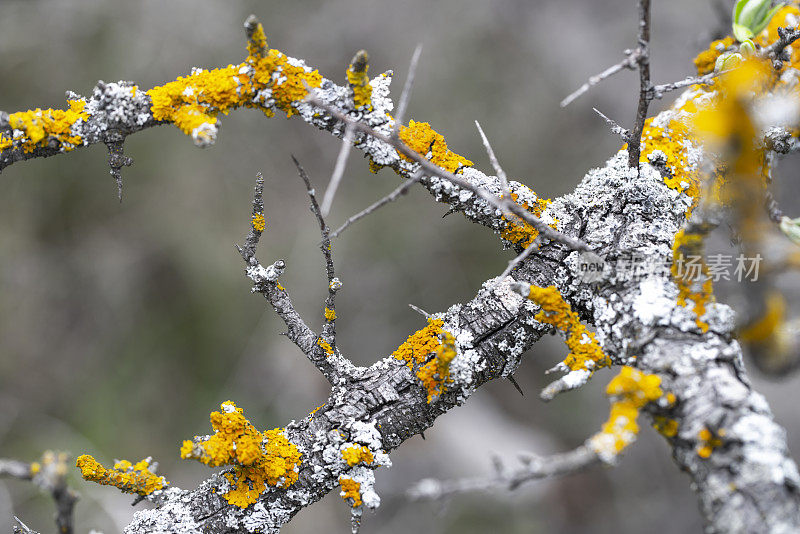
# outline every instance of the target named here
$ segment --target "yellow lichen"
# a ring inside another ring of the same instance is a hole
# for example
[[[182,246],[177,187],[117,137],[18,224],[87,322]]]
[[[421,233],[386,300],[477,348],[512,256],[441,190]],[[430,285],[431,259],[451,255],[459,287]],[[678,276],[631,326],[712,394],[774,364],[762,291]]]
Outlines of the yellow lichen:
[[[430,162],[452,173],[457,172],[460,168],[474,165],[471,161],[449,150],[448,146],[443,136],[431,128],[430,124],[425,122],[416,122],[411,120],[408,126],[400,126],[399,136],[407,146],[424,157],[431,152]],[[405,156],[401,156],[405,159],[411,161]]]
[[[262,54],[267,42],[260,23],[255,30],[248,45],[249,56],[241,64],[208,70],[196,69],[192,74],[146,91],[152,101],[151,111],[155,120],[171,122],[188,135],[202,136],[204,125],[216,125],[218,113],[225,114],[239,106],[257,107],[270,117],[272,113],[264,95],[268,93],[274,101],[274,105],[289,117],[297,113],[294,105],[301,101],[307,94],[306,86],[319,88],[322,78],[318,71],[290,64],[287,56],[277,50],[271,49]]]
[[[254,230],[258,232],[263,232],[266,226],[265,217],[262,213],[257,213],[252,216],[251,224]]]
[[[766,303],[765,312],[762,317],[750,324],[740,332],[739,339],[745,342],[752,343],[762,343],[772,338],[776,331],[784,322],[786,311],[786,301],[782,294],[776,291],[771,291],[766,299]]]
[[[362,50],[357,53],[352,62],[348,67],[346,75],[349,84],[354,93],[354,103],[357,108],[365,107],[371,111],[372,107],[371,101],[372,89],[368,75],[368,55],[366,51]]]
[[[108,469],[95,460],[91,455],[82,455],[77,458],[76,465],[80,470],[83,478],[104,485],[114,486],[126,493],[135,493],[144,496],[162,489],[169,484],[164,477],[158,476],[149,470],[150,460],[145,459],[133,464],[126,460],[117,461],[112,469]]]
[[[581,322],[577,314],[571,310],[570,306],[563,298],[555,286],[550,286],[545,289],[531,284],[530,292],[528,298],[540,306],[541,310],[535,317],[537,321],[552,325],[565,334],[565,341],[570,351],[567,357],[563,360],[563,364],[570,370],[587,370],[591,372],[611,364],[610,359],[605,355],[595,337],[594,333],[589,331]]]
[[[344,449],[341,454],[343,458],[349,466],[354,466],[360,463],[370,465],[374,460],[373,454],[368,447],[364,446],[353,445]]]
[[[713,283],[708,271],[708,267],[704,260],[704,234],[698,233],[687,233],[686,229],[681,229],[675,236],[673,246],[673,261],[671,267],[671,273],[679,291],[677,302],[682,306],[687,306],[689,300],[693,303],[693,310],[696,316],[695,321],[702,332],[706,332],[709,326],[707,322],[700,320],[706,314],[706,305],[713,301]],[[690,264],[696,261],[696,267]]]
[[[612,457],[620,453],[623,449],[634,441],[639,430],[637,420],[640,410],[650,402],[654,401],[661,397],[663,393],[660,387],[661,380],[659,376],[644,373],[632,367],[624,366],[619,373],[608,385],[606,393],[615,398],[610,410],[609,419],[603,426],[601,431],[590,439],[590,443],[598,454],[605,457]]]
[[[326,357],[330,357],[334,355],[334,351],[331,345],[327,341],[320,337],[317,341],[317,345],[321,347],[324,351],[326,355]]]
[[[38,462],[32,462],[30,465],[29,470],[31,475],[35,475],[39,473],[41,470],[41,464]]]
[[[659,433],[668,438],[671,438],[677,435],[679,424],[677,420],[662,416],[657,416],[653,418],[653,426]]]
[[[340,476],[339,481],[341,488],[340,496],[346,501],[347,499],[351,499],[351,506],[354,508],[362,505],[362,502],[360,490],[360,484],[352,479],[344,476]]]
[[[333,310],[327,307],[325,307],[324,314],[325,318],[327,321],[331,321],[335,320],[337,316],[336,315],[335,310]]]
[[[257,501],[258,497],[270,486],[283,488],[291,486],[297,481],[301,454],[298,448],[288,440],[284,433],[286,429],[278,428],[260,432],[244,417],[242,409],[237,407],[233,402],[229,401],[221,404],[221,411],[212,412],[210,418],[215,434],[206,439],[185,440],[181,449],[181,457],[185,459],[195,459],[212,467],[226,465],[234,466],[233,472],[224,474],[232,488],[222,496],[231,504],[244,508]]]
[[[707,428],[703,428],[698,434],[698,444],[696,448],[697,455],[703,458],[708,458],[712,454],[713,450],[723,444],[722,438],[725,434],[725,429],[720,429],[715,433]]]
[[[84,99],[80,100],[68,100],[69,108],[65,110],[55,109],[38,109],[14,113],[9,116],[9,125],[15,130],[22,132],[22,135],[15,138],[7,137],[0,135],[0,151],[15,145],[26,153],[31,153],[37,148],[44,148],[49,146],[52,141],[56,141],[61,149],[66,152],[72,150],[82,143],[81,135],[73,135],[71,131],[74,124],[80,120],[88,119],[88,114],[84,110],[86,103]]]
[[[427,396],[427,403],[431,402],[445,391],[447,382],[450,381],[449,374],[449,364],[457,354],[455,346],[455,339],[450,333],[443,331],[443,320],[429,318],[427,326],[408,337],[406,341],[391,354],[397,359],[404,361],[410,370],[415,371],[417,377],[425,388]]]
[[[714,71],[717,58],[736,42],[733,37],[728,36],[720,40],[716,40],[711,43],[708,49],[703,51],[695,57],[694,62],[698,75],[703,75],[708,74]]]
[[[505,226],[501,229],[500,234],[502,238],[516,245],[526,248],[535,240],[539,233],[530,223],[514,215],[502,215],[501,219],[505,222]],[[550,199],[536,198],[532,205],[524,201],[520,205],[537,217],[541,217],[542,213],[550,203]],[[518,203],[519,196],[515,193],[511,193],[511,199]],[[550,225],[555,229],[555,223]]]

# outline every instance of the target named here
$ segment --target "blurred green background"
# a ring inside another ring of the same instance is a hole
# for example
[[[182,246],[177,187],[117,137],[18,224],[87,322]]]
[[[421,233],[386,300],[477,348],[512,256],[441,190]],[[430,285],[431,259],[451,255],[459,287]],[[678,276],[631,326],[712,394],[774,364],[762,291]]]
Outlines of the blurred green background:
[[[32,461],[48,448],[95,455],[101,461],[155,457],[169,481],[190,488],[209,473],[204,465],[178,460],[180,440],[209,431],[208,414],[226,399],[234,399],[259,428],[272,428],[304,416],[328,396],[324,380],[280,333],[284,327],[260,297],[252,295],[234,246],[247,232],[255,172],[265,173],[267,229],[258,252],[262,263],[284,258],[289,268],[281,280],[312,327],[319,328],[326,287],[315,222],[289,156],[295,154],[322,192],[329,178],[340,142],[296,119],[268,118],[252,110],[239,110],[224,118],[216,146],[202,151],[174,127],[155,128],[132,137],[124,145],[135,166],[124,169],[124,202],[119,204],[102,145],[54,158],[15,164],[0,175],[0,455]],[[635,115],[637,76],[627,70],[563,111],[557,103],[588,77],[622,58],[622,50],[635,45],[635,0],[466,0],[225,2],[201,0],[119,2],[4,0],[0,2],[0,110],[64,107],[66,89],[87,95],[97,80],[132,80],[147,89],[191,70],[240,62],[245,55],[242,22],[252,12],[262,20],[271,45],[318,68],[340,84],[350,58],[360,47],[369,50],[372,76],[392,68],[398,94],[416,44],[424,45],[409,117],[428,121],[481,170],[491,169],[472,121],[480,120],[508,174],[548,197],[569,192],[584,173],[613,154],[621,143],[591,111],[593,106],[627,126]],[[375,514],[366,513],[364,533],[585,532],[700,531],[700,517],[688,481],[672,464],[666,444],[648,428],[616,469],[601,469],[508,494],[463,496],[446,503],[407,503],[401,492],[419,478],[465,476],[490,472],[490,453],[501,453],[513,464],[516,451],[553,452],[577,446],[605,420],[608,404],[602,392],[611,373],[599,372],[590,386],[545,405],[536,396],[548,380],[542,373],[565,355],[559,338],[547,338],[526,356],[517,378],[527,395],[521,398],[508,382],[488,384],[465,406],[442,417],[424,440],[415,437],[393,454],[394,468],[376,473],[384,503]],[[418,190],[354,227],[333,244],[338,274],[345,284],[337,299],[337,343],[357,363],[368,364],[388,354],[424,321],[407,304],[435,312],[471,298],[484,280],[500,273],[510,257],[493,234],[456,216],[441,219],[446,209]],[[691,59],[720,23],[711,1],[653,2],[653,80],[671,82],[692,73]],[[78,531],[119,532],[132,516],[131,497],[80,480],[75,472],[72,481],[81,494],[76,517]],[[398,179],[389,171],[372,175],[359,154],[353,155],[329,220],[333,227],[395,187]],[[25,482],[1,481],[0,528],[10,529],[12,512],[41,532],[52,532],[52,502]],[[299,514],[285,532],[349,532],[347,506],[334,494]],[[797,381],[774,384],[756,378],[797,450],[800,433],[791,396]]]

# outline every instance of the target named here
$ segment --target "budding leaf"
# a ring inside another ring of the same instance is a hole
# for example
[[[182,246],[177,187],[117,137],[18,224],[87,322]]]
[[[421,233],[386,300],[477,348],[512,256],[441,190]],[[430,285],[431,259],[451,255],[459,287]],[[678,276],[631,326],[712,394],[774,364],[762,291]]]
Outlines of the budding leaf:
[[[790,240],[796,244],[800,245],[800,218],[790,219],[784,216],[780,223],[780,229]]]
[[[785,5],[781,3],[771,8],[772,0],[738,0],[734,6],[733,19],[733,31],[735,38],[741,42],[751,39],[758,34],[766,27],[773,16]]]

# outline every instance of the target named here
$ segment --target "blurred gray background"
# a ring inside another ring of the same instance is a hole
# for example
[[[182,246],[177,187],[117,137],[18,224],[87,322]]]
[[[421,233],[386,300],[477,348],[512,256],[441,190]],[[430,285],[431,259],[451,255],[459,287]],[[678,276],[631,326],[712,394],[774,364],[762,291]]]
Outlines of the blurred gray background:
[[[104,462],[153,456],[172,483],[189,488],[209,474],[206,466],[178,459],[180,440],[210,431],[208,414],[226,399],[235,400],[259,428],[282,426],[324,402],[328,390],[322,378],[280,333],[283,327],[261,297],[252,295],[234,246],[247,231],[255,172],[265,174],[267,228],[258,254],[263,263],[284,257],[289,267],[282,281],[309,323],[318,328],[326,289],[316,227],[289,156],[294,153],[323,191],[340,143],[300,121],[241,109],[224,118],[216,146],[202,151],[174,127],[160,127],[130,137],[125,148],[136,164],[124,170],[124,203],[119,204],[102,145],[7,168],[0,179],[0,455],[33,461],[47,448],[92,454]],[[213,67],[241,61],[245,54],[242,21],[252,12],[262,20],[271,46],[307,61],[341,84],[349,60],[359,47],[369,50],[372,76],[392,68],[398,94],[416,43],[424,45],[409,117],[430,122],[456,151],[491,170],[472,121],[480,120],[508,174],[548,197],[568,193],[590,167],[601,165],[621,144],[591,110],[593,106],[628,126],[635,114],[637,75],[627,70],[562,111],[557,103],[589,76],[620,60],[623,49],[635,46],[635,0],[468,0],[223,2],[206,0],[116,2],[5,0],[0,1],[0,110],[64,107],[66,89],[86,95],[97,81],[134,80],[145,90],[188,72],[192,66]],[[490,454],[501,453],[512,465],[518,450],[544,454],[576,447],[605,421],[608,405],[603,391],[612,373],[598,372],[589,386],[544,405],[536,395],[548,381],[542,372],[564,357],[565,348],[558,338],[547,338],[528,353],[516,377],[527,395],[522,398],[508,382],[488,383],[463,407],[442,417],[423,439],[413,438],[392,455],[394,468],[376,473],[383,504],[375,514],[366,513],[363,532],[387,534],[414,531],[453,533],[505,532],[634,533],[655,529],[666,534],[701,530],[700,516],[687,478],[672,464],[666,443],[648,426],[615,469],[602,469],[509,493],[467,495],[446,503],[408,503],[401,493],[419,478],[465,476],[491,472]],[[458,216],[441,218],[446,209],[418,190],[353,228],[333,244],[343,288],[337,300],[339,346],[360,365],[387,355],[425,322],[407,303],[435,312],[471,298],[484,280],[501,272],[512,253],[501,251],[497,237]],[[719,23],[711,1],[653,2],[653,81],[673,81],[693,73],[691,60]],[[78,531],[119,532],[132,516],[131,497],[80,480],[75,469],[72,482],[81,493],[76,518]],[[394,173],[371,174],[359,153],[352,156],[329,222],[334,226],[398,185]],[[52,532],[52,502],[25,482],[0,482],[0,529],[10,529],[12,512],[38,531]],[[285,532],[349,532],[348,508],[336,494],[299,514]],[[794,380],[774,383],[755,376],[755,385],[767,396],[795,451],[800,450]]]

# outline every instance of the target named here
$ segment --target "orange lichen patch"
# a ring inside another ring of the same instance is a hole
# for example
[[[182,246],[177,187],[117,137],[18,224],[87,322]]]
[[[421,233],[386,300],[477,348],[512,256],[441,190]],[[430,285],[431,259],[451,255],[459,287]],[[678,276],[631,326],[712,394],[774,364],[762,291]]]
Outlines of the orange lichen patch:
[[[184,459],[195,459],[210,466],[233,465],[234,471],[225,475],[232,488],[222,496],[231,504],[244,508],[257,501],[258,497],[270,486],[277,487],[289,487],[297,481],[301,454],[298,448],[284,436],[285,429],[279,428],[260,432],[244,417],[242,409],[237,407],[233,402],[229,401],[221,404],[221,411],[212,412],[210,418],[215,434],[206,439],[193,441],[189,440],[184,441],[180,455]]]
[[[82,455],[77,458],[76,465],[80,470],[83,478],[100,484],[114,486],[126,493],[136,493],[143,496],[148,495],[163,488],[169,484],[164,477],[158,476],[149,470],[150,460],[145,459],[133,464],[126,460],[118,461],[111,469],[107,469],[98,462],[90,455]]]
[[[328,321],[332,321],[336,319],[336,315],[335,310],[333,310],[327,307],[325,307],[324,312],[325,319]]]
[[[577,314],[571,310],[570,306],[563,298],[555,286],[550,286],[545,289],[531,284],[530,292],[528,298],[541,307],[541,311],[535,316],[537,321],[552,325],[565,334],[565,342],[570,350],[568,356],[564,359],[563,364],[572,371],[577,370],[587,370],[593,373],[597,369],[611,365],[610,359],[605,355],[595,337],[594,333],[589,331],[581,322]]]
[[[449,368],[450,362],[454,359],[457,354],[455,343],[455,338],[448,332],[444,331],[441,335],[441,345],[436,349],[434,358],[421,365],[417,373],[417,376],[425,387],[427,392],[427,402],[429,403],[436,397],[440,396],[446,389],[446,384],[453,381],[450,377]]]
[[[506,224],[500,233],[501,237],[506,240],[521,247],[526,248],[535,240],[539,233],[531,224],[513,215],[506,217],[504,214],[501,218]],[[536,198],[532,205],[526,202],[518,203],[518,193],[511,193],[511,198],[527,210],[534,214],[536,217],[540,217],[542,213],[550,203],[550,199]],[[550,226],[555,228],[555,222]]]
[[[431,153],[430,162],[452,173],[456,172],[462,167],[472,166],[473,162],[449,150],[448,146],[443,136],[431,128],[430,124],[426,122],[416,122],[411,120],[408,126],[400,126],[399,136],[407,146],[424,157]],[[404,159],[412,161],[405,156],[400,156]]]
[[[690,130],[682,120],[672,120],[665,128],[653,126],[653,118],[646,119],[642,135],[640,163],[648,163],[654,151],[661,151],[666,157],[665,166],[671,174],[663,180],[669,188],[685,193],[694,200],[698,199],[700,178],[699,172],[689,164],[687,154],[687,144],[692,142]],[[679,111],[697,112],[694,103],[690,100]],[[687,212],[687,218],[691,213],[691,207]]]
[[[341,454],[343,458],[349,466],[354,466],[361,463],[369,465],[374,461],[373,453],[365,446],[354,445],[344,449]]]
[[[346,501],[347,499],[351,499],[351,506],[354,508],[362,505],[362,502],[360,490],[360,484],[352,479],[340,475],[339,480],[341,488],[340,496]]]
[[[663,393],[660,387],[661,380],[659,376],[644,373],[632,367],[624,366],[620,372],[609,384],[606,391],[607,395],[616,398],[611,407],[608,421],[604,424],[601,431],[590,439],[593,448],[603,457],[612,458],[634,441],[639,430],[637,420],[640,410],[650,402],[654,401],[661,397]]]
[[[320,337],[317,341],[317,345],[321,347],[324,351],[326,355],[326,357],[330,357],[334,355],[334,351],[331,345],[327,341]]]
[[[724,444],[721,438],[725,436],[725,430],[721,429],[715,433],[707,428],[703,428],[698,434],[698,438],[699,442],[696,448],[697,454],[702,458],[709,458],[714,449]]]
[[[68,100],[69,108],[65,110],[55,109],[38,109],[14,113],[9,116],[9,124],[14,129],[24,133],[21,137],[13,138],[0,135],[0,151],[9,148],[15,144],[28,154],[38,148],[48,147],[51,140],[55,140],[64,151],[71,151],[83,142],[81,136],[72,134],[71,130],[76,121],[88,119],[88,114],[84,112],[85,100],[80,100]]]
[[[203,136],[203,125],[216,125],[218,113],[226,114],[232,109],[242,106],[261,108],[269,117],[273,112],[259,95],[261,91],[269,91],[276,107],[286,113],[288,118],[297,112],[293,105],[307,96],[306,86],[319,88],[322,78],[318,71],[290,64],[287,56],[277,50],[271,49],[262,54],[267,42],[260,23],[253,34],[248,45],[249,57],[240,64],[209,70],[196,69],[192,74],[147,91],[152,101],[151,111],[155,120],[172,122],[188,135]]]
[[[368,54],[363,49],[357,53],[352,62],[348,67],[346,75],[349,84],[354,93],[354,103],[357,108],[364,107],[371,111],[372,107],[371,101],[372,89],[368,75]]]
[[[682,306],[686,306],[690,300],[693,304],[693,310],[696,316],[695,322],[702,332],[707,332],[709,325],[700,319],[706,312],[706,305],[714,300],[713,291],[713,284],[708,272],[708,267],[704,260],[704,234],[696,233],[687,233],[686,229],[682,229],[676,234],[673,245],[673,261],[671,267],[671,273],[679,291],[677,303]]]
[[[677,420],[665,417],[666,416],[657,416],[653,418],[653,428],[666,438],[671,438],[677,435],[679,424]]]
[[[263,232],[266,226],[265,217],[262,213],[257,213],[252,216],[251,224],[254,230],[259,232]]]
[[[762,317],[750,324],[740,332],[739,339],[745,342],[752,343],[762,343],[772,338],[778,328],[784,323],[786,311],[786,301],[782,294],[776,291],[771,291],[766,299],[765,306],[765,312]]]
[[[697,70],[698,75],[703,75],[708,74],[714,71],[717,58],[736,42],[732,36],[727,36],[720,40],[716,40],[711,43],[709,48],[699,53],[694,59],[694,64]]]
[[[321,405],[312,410],[309,414],[309,416],[312,416],[319,410],[324,406],[326,405],[324,404],[322,405]]]
[[[428,404],[446,390],[446,383],[450,381],[449,374],[449,365],[453,358],[457,355],[454,337],[448,332],[443,331],[443,319],[428,319],[427,326],[408,337],[406,341],[391,354],[397,359],[404,361],[410,370],[416,371],[416,375],[426,390]]]

